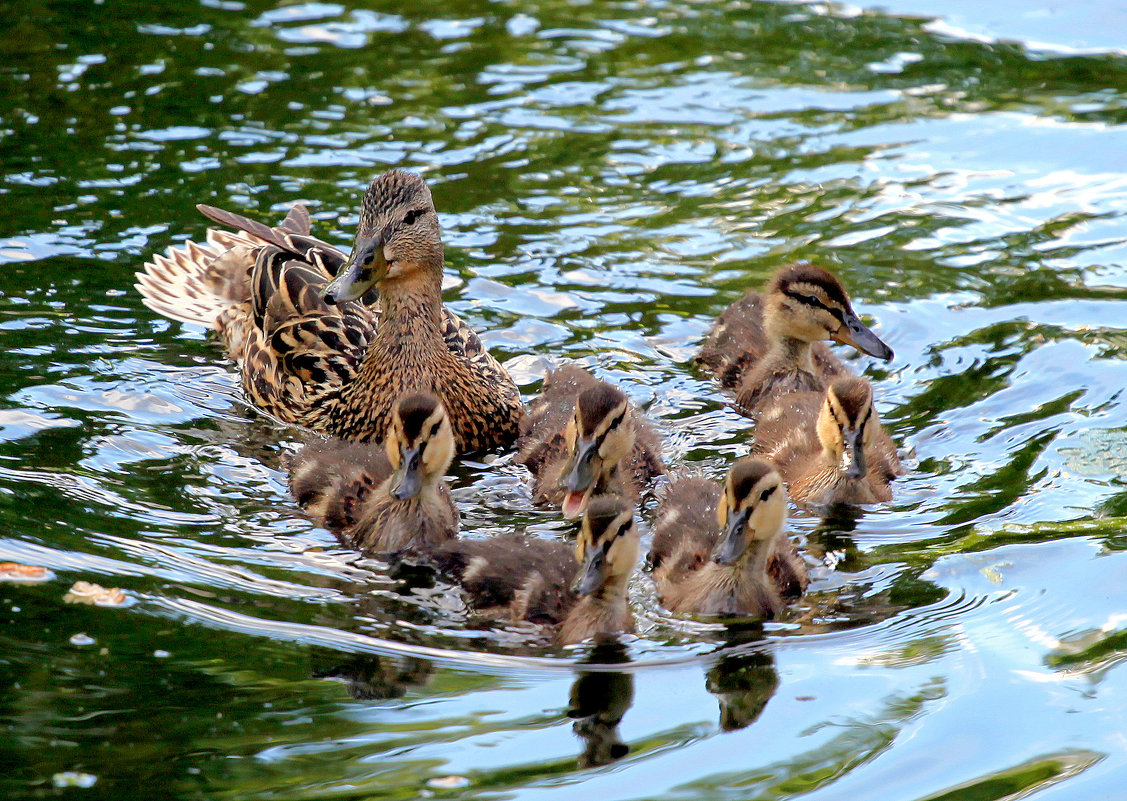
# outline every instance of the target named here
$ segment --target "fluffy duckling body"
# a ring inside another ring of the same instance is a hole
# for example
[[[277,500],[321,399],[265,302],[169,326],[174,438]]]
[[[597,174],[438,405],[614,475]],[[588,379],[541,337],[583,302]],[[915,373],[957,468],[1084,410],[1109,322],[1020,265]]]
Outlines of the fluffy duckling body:
[[[203,214],[237,232],[209,229],[205,244],[190,242],[155,257],[137,275],[137,286],[147,306],[169,317],[214,328],[238,364],[244,390],[255,405],[283,421],[298,424],[323,435],[363,441],[382,439],[398,397],[409,391],[429,391],[441,399],[449,414],[459,453],[512,444],[524,411],[517,387],[502,366],[487,352],[475,333],[441,303],[443,250],[438,219],[428,187],[419,176],[395,169],[376,177],[364,194],[355,245],[350,256],[310,235],[310,214],[296,205],[280,226],[272,228],[236,214],[200,205]],[[378,287],[378,307],[360,301]]]
[[[727,309],[716,322],[696,359],[716,372],[723,385],[736,390],[738,408],[745,414],[756,415],[766,401],[786,393],[804,391],[821,392],[832,377],[851,374],[821,341],[830,340],[848,344],[865,353],[887,361],[893,357],[893,351],[859,320],[841,283],[832,273],[807,263],[799,263],[779,270],[761,293],[750,292]]]
[[[546,379],[542,393],[532,404],[521,426],[521,436],[517,443],[517,461],[527,466],[534,476],[534,501],[560,505],[566,518],[574,518],[582,514],[592,498],[604,494],[615,494],[636,502],[645,486],[655,477],[665,473],[657,437],[652,427],[642,419],[624,393],[581,368],[569,365],[553,370]]]
[[[755,430],[755,452],[770,459],[777,466],[787,485],[791,496],[798,503],[813,506],[874,503],[892,500],[890,483],[903,472],[895,446],[883,429],[873,403],[872,386],[866,379],[854,377],[839,377],[830,384],[824,393],[803,392],[779,397],[761,411]]]
[[[694,476],[673,481],[658,511],[650,560],[663,604],[675,614],[772,617],[781,613],[787,600],[800,596],[807,584],[807,568],[783,530],[786,518],[786,492],[778,472],[766,461],[750,457],[737,463],[730,471],[722,489],[710,481]]]
[[[350,443],[335,439],[309,445],[293,458],[290,468],[291,493],[319,523],[334,531],[345,545],[369,553],[384,553],[409,548],[427,548],[436,546],[456,536],[458,515],[443,478],[454,455],[455,445],[451,424],[442,404],[434,395],[417,393],[404,396],[395,407],[388,435],[382,445]]]
[[[513,534],[484,540],[461,540],[438,547],[425,556],[439,571],[457,580],[466,592],[470,604],[479,614],[496,619],[523,620],[556,627],[555,642],[564,645],[635,630],[627,599],[627,583],[640,554],[639,538],[633,520],[633,507],[618,497],[602,496],[593,500],[586,510],[576,545]]]

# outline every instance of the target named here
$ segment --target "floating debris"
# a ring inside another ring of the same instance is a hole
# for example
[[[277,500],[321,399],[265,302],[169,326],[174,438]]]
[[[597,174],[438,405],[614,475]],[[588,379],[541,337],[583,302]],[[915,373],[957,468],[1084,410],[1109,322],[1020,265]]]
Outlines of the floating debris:
[[[105,588],[95,583],[83,581],[77,581],[63,598],[65,602],[101,606],[119,606],[125,603],[127,599],[126,595],[120,588]]]
[[[17,583],[43,583],[51,580],[55,577],[54,573],[44,566],[26,565],[13,562],[2,562],[0,566],[0,582]]]
[[[72,645],[81,646],[86,646],[94,644],[96,640],[83,632],[72,635],[69,639],[69,641]]]
[[[426,783],[428,787],[438,789],[459,789],[468,786],[471,782],[466,776],[450,775],[449,776],[439,777],[428,779]]]
[[[66,788],[71,787],[88,788],[93,786],[96,782],[98,777],[92,774],[75,771],[67,771],[54,774],[51,781],[56,788]]]

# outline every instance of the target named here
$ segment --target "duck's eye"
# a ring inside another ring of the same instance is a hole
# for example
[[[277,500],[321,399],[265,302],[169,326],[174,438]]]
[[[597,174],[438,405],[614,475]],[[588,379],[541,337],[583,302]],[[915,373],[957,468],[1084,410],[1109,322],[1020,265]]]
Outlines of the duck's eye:
[[[777,485],[768,488],[763,491],[760,496],[760,502],[765,502],[774,492],[777,488]]]
[[[426,209],[411,209],[404,216],[402,222],[405,225],[411,225],[426,213]]]

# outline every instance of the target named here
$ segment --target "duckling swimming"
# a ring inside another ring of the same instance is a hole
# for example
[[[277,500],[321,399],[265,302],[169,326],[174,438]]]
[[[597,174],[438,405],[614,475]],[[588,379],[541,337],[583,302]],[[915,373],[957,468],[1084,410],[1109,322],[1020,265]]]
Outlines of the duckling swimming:
[[[527,417],[522,421],[516,461],[527,466],[534,476],[534,501],[559,504],[566,518],[576,518],[582,513],[593,497],[610,492],[635,502],[648,482],[665,471],[656,434],[650,425],[641,419],[625,394],[581,368],[569,365],[553,370],[546,379],[542,393],[531,405]]]
[[[696,359],[716,372],[724,386],[736,389],[737,403],[741,412],[755,416],[767,400],[789,392],[810,391],[821,392],[832,377],[851,374],[820,340],[831,340],[850,345],[865,353],[887,361],[893,357],[893,351],[859,320],[841,283],[831,272],[807,263],[798,263],[779,270],[767,285],[763,294],[750,292],[730,306],[716,322]]]
[[[512,535],[480,540],[461,539],[441,546],[423,556],[441,572],[452,577],[462,585],[473,608],[481,615],[497,619],[522,620],[556,627],[555,642],[564,645],[635,630],[627,599],[627,583],[640,554],[639,537],[633,521],[633,507],[615,496],[601,496],[592,500],[585,511],[576,545],[528,536]]]
[[[664,605],[675,614],[772,617],[782,613],[786,600],[799,597],[808,582],[805,564],[784,532],[787,498],[781,477],[771,464],[759,458],[747,458],[735,464],[727,476],[722,489],[701,476],[673,480],[658,510],[650,559],[654,578]]]
[[[323,435],[363,441],[382,439],[397,399],[407,391],[429,391],[446,405],[459,453],[512,444],[524,411],[517,387],[503,367],[487,352],[475,333],[441,303],[443,250],[438,219],[429,189],[420,176],[393,169],[374,179],[364,194],[355,244],[350,256],[310,235],[310,214],[299,204],[274,228],[232,213],[201,205],[200,211],[216,222],[237,229],[237,234],[209,228],[206,243],[188,242],[146,263],[136,285],[146,305],[165,316],[215,329],[239,367],[244,390],[254,405],[285,422],[298,424]],[[380,291],[378,308],[359,301],[375,287]]]
[[[388,435],[382,445],[351,443],[340,440],[328,440],[308,445],[293,458],[290,467],[291,493],[318,523],[335,532],[345,545],[369,553],[385,553],[410,547],[425,548],[440,544],[457,535],[458,514],[443,478],[455,453],[455,440],[450,421],[439,398],[427,393],[415,393],[404,396],[395,407]]]
[[[866,379],[854,377],[841,377],[834,380],[824,393],[804,392],[780,396],[764,407],[756,422],[754,452],[770,459],[778,468],[795,503],[816,506],[839,504],[864,504],[892,500],[890,483],[903,472],[894,444],[883,429],[873,403],[872,386]]]

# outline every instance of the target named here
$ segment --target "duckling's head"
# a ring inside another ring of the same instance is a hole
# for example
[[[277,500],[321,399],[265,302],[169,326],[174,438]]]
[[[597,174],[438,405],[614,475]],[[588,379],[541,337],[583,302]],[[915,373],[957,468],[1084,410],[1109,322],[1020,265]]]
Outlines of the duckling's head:
[[[560,483],[565,493],[562,508],[565,517],[571,519],[579,516],[586,508],[600,480],[611,474],[621,460],[629,455],[635,443],[635,429],[628,399],[620,390],[602,382],[584,391],[577,398],[575,413],[566,430],[566,436],[569,458],[561,474]]]
[[[753,541],[765,541],[774,539],[782,529],[786,519],[787,494],[780,476],[771,463],[757,458],[746,458],[733,466],[725,481],[723,496],[718,506],[717,515],[721,531],[721,538],[713,553],[713,561],[723,565],[738,563],[747,554]]]
[[[586,509],[576,545],[576,558],[580,566],[572,588],[578,595],[587,595],[606,586],[619,586],[624,587],[638,560],[640,549],[639,537],[633,521],[633,507],[621,498],[611,495],[603,495],[592,500]]]
[[[416,393],[403,396],[396,405],[388,434],[383,444],[394,471],[391,480],[391,493],[394,498],[403,500],[417,496],[425,486],[432,485],[444,476],[455,454],[455,442],[451,424],[442,403],[430,393]]]
[[[429,188],[419,175],[394,168],[375,178],[368,187],[363,197],[357,234],[352,253],[333,281],[325,288],[323,296],[328,303],[337,303],[357,299],[378,283],[442,270],[443,250],[438,220]]]
[[[832,457],[842,474],[851,479],[859,479],[867,474],[866,452],[870,448],[877,428],[872,402],[872,386],[863,378],[849,377],[836,379],[827,387],[825,400],[817,421],[817,434],[825,452]]]
[[[848,295],[838,278],[828,271],[807,263],[798,263],[782,269],[773,277],[766,291],[765,327],[772,340],[787,338],[808,342],[831,340],[850,345],[865,353],[887,361],[893,358],[893,350],[861,322],[852,308]]]

